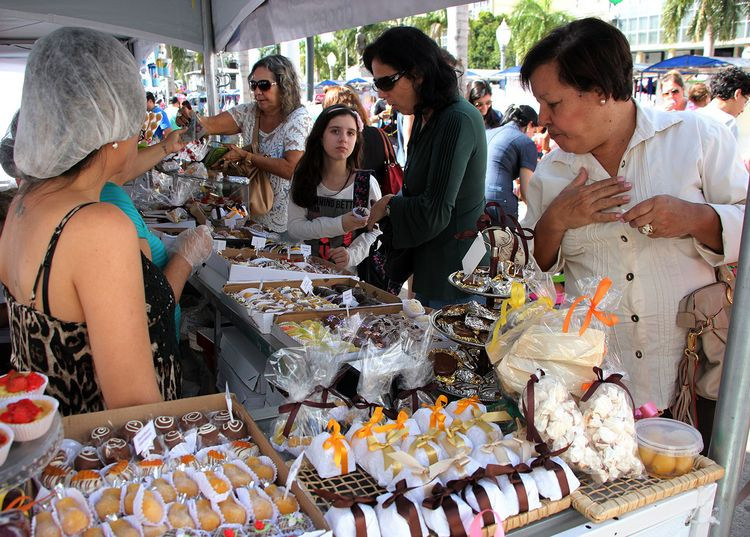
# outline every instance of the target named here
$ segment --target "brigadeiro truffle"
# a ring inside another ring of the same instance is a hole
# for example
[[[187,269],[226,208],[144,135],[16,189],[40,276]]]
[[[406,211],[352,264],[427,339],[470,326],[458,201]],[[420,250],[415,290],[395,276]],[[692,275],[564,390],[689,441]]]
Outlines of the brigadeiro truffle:
[[[101,469],[103,466],[95,447],[91,446],[84,446],[74,460],[74,468],[79,471],[82,470],[94,470]]]
[[[102,447],[102,454],[107,464],[111,464],[121,460],[129,460],[131,456],[131,451],[126,441],[121,438],[114,437],[105,442]]]
[[[184,438],[182,434],[178,431],[171,431],[163,436],[163,440],[167,447],[167,448],[171,449],[183,442],[184,442]]]
[[[212,424],[205,424],[198,428],[198,436],[200,440],[202,447],[216,446],[220,443],[219,436],[219,432],[217,428]]]
[[[195,411],[184,415],[181,419],[181,423],[183,430],[186,430],[198,428],[208,423],[207,417],[200,412]]]
[[[221,430],[222,434],[229,440],[238,440],[243,438],[247,436],[247,429],[243,421],[239,420],[231,420],[223,424]]]
[[[122,428],[120,432],[122,437],[127,441],[131,442],[135,436],[143,427],[143,423],[138,420],[131,420],[126,423]]]
[[[177,431],[177,426],[175,418],[171,416],[158,416],[154,421],[154,425],[157,435],[165,435],[171,431]]]
[[[218,412],[213,415],[213,422],[217,427],[221,427],[222,425],[230,420],[230,416],[228,410],[224,410]]]
[[[100,426],[92,430],[90,434],[90,438],[92,443],[97,446],[101,445],[108,440],[113,437],[113,433],[110,427],[106,426]]]

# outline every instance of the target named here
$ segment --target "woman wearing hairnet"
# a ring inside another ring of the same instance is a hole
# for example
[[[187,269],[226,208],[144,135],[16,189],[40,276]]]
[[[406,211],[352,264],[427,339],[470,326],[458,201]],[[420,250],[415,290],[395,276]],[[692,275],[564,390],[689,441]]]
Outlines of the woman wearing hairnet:
[[[175,302],[166,277],[140,252],[134,224],[115,206],[98,202],[102,185],[126,172],[136,155],[138,135],[144,116],[145,98],[136,62],[123,45],[110,36],[88,29],[62,28],[37,41],[29,55],[14,149],[14,163],[25,179],[11,207],[0,242],[0,280],[5,287],[10,316],[14,367],[42,372],[49,377],[48,393],[58,399],[64,415],[148,403],[179,397],[181,383],[173,318]]]

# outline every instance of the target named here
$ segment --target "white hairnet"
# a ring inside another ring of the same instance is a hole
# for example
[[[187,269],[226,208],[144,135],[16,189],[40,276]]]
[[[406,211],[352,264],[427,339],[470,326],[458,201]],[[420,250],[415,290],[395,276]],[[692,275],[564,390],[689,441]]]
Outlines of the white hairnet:
[[[62,28],[38,40],[31,50],[26,68],[22,99],[14,150],[15,164],[23,172],[35,178],[50,178],[65,172],[93,151],[108,143],[128,139],[138,132],[145,116],[145,95],[136,61],[126,48],[113,37],[97,31],[81,28]]]

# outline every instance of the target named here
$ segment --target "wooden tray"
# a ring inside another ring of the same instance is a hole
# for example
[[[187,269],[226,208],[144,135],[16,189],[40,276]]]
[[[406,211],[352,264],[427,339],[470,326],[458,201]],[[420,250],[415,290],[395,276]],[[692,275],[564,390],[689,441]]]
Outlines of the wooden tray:
[[[648,476],[644,478],[626,478],[607,483],[598,484],[582,480],[582,486],[571,494],[573,507],[592,522],[601,522],[635,510],[663,499],[700,486],[717,481],[724,476],[725,470],[712,460],[702,456],[697,456],[693,471],[685,475],[668,479],[659,479]]]

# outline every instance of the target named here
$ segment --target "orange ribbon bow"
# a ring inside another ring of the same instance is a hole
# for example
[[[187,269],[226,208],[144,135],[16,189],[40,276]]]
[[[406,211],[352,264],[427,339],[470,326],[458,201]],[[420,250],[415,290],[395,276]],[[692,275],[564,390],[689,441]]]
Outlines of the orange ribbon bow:
[[[376,432],[379,432],[376,426],[382,421],[383,417],[383,407],[376,407],[369,421],[364,424],[361,428],[357,430],[354,434],[357,438],[364,438],[371,435],[374,427]]]
[[[334,463],[341,468],[342,474],[348,474],[348,450],[345,438],[340,432],[340,425],[336,420],[332,419],[328,422],[327,427],[331,434],[329,438],[324,441],[323,445],[323,449],[334,449]]]
[[[479,400],[477,395],[466,398],[460,399],[457,403],[455,414],[458,415],[462,414],[468,407],[472,407],[478,411],[481,411],[479,407]]]
[[[612,285],[612,281],[608,278],[603,278],[600,282],[593,297],[590,301],[590,305],[580,329],[579,336],[582,336],[591,322],[592,316],[596,316],[596,318],[606,326],[614,326],[618,321],[617,315],[609,314],[597,309],[600,303]],[[573,313],[576,308],[580,303],[589,298],[588,294],[576,298],[571,305],[565,318],[563,325],[563,333],[568,332]]]
[[[392,443],[394,440],[398,439],[402,440],[409,435],[409,430],[405,423],[409,419],[409,415],[402,409],[398,414],[395,422],[388,423],[384,425],[374,427],[374,431],[378,433],[384,432],[388,433],[386,437],[388,443]]]
[[[443,409],[448,402],[446,395],[440,395],[437,399],[434,405],[423,404],[423,407],[430,408],[432,411],[430,418],[430,429],[445,430],[445,424],[446,416]]]

